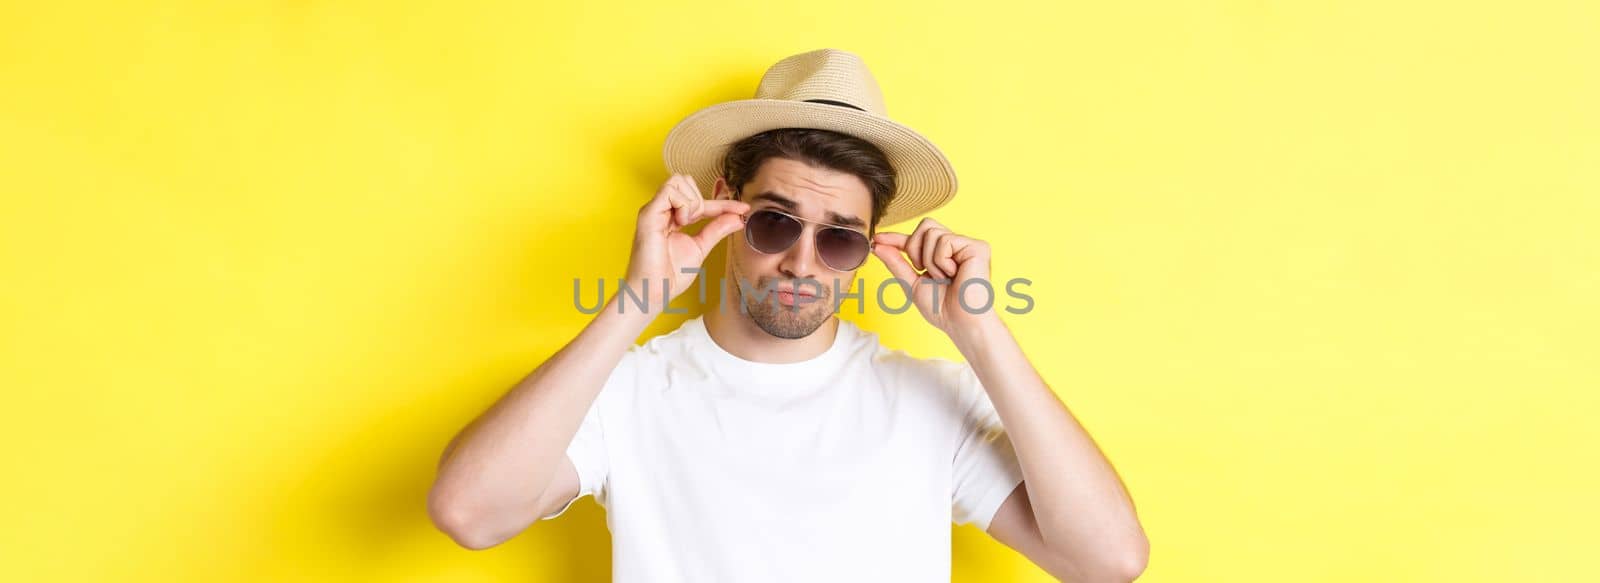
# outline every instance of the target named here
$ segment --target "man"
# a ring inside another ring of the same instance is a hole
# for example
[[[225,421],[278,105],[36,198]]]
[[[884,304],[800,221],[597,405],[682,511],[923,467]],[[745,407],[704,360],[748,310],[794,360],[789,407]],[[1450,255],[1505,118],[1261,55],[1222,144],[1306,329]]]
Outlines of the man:
[[[632,343],[664,308],[656,294],[643,309],[625,293],[612,298],[581,333],[460,433],[446,449],[428,504],[435,523],[461,545],[475,549],[498,545],[537,521],[557,517],[580,495],[593,495],[606,507],[617,581],[948,581],[950,574],[950,522],[974,524],[1063,581],[1130,581],[1144,570],[1149,547],[1123,484],[1094,443],[1036,372],[992,306],[991,288],[967,283],[989,278],[989,245],[924,218],[910,233],[878,232],[876,228],[916,217],[949,201],[957,186],[950,165],[930,141],[886,118],[877,84],[856,55],[828,48],[785,58],[764,75],[755,99],[713,105],[685,119],[667,136],[666,159],[674,174],[640,210],[626,280],[632,290],[668,288],[673,298],[694,286],[699,266],[715,245],[732,233],[721,292],[728,302],[639,347]],[[865,302],[871,290],[847,291],[870,254],[908,285],[918,312],[953,341],[968,363],[916,358],[882,347],[875,336],[835,316],[844,293]],[[695,236],[681,229],[708,219]],[[710,185],[714,198],[703,199],[700,184]]]

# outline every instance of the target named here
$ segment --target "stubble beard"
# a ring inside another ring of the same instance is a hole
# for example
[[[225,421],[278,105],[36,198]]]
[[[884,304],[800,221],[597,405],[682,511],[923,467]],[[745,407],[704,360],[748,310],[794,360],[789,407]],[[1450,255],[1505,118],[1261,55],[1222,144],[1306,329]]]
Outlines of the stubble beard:
[[[811,288],[820,294],[807,302],[797,302],[796,306],[783,305],[774,291],[783,278],[766,276],[753,283],[755,293],[759,294],[764,289],[769,291],[765,298],[746,296],[744,286],[738,282],[749,282],[736,262],[733,269],[734,280],[734,292],[748,317],[762,330],[775,337],[787,339],[797,339],[809,336],[822,326],[832,315],[831,290]],[[808,287],[795,282],[796,287]]]

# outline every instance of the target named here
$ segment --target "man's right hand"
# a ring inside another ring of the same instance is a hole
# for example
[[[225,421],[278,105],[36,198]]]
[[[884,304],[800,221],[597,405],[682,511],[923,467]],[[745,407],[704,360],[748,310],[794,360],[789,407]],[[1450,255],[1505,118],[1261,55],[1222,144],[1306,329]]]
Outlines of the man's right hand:
[[[625,318],[614,311],[599,314],[571,341],[458,433],[441,457],[439,473],[428,495],[429,518],[443,531],[466,548],[479,549],[498,545],[568,503],[579,491],[579,480],[573,461],[564,454],[613,371],[642,330],[646,318]],[[640,211],[626,281],[639,291],[644,281],[653,281],[649,302],[659,302],[662,280],[671,281],[670,297],[676,297],[694,283],[695,272],[683,273],[682,268],[699,268],[716,243],[743,225],[739,215],[750,208],[745,202],[703,199],[690,176],[674,175]],[[682,228],[710,218],[698,235],[687,235]]]
[[[650,282],[651,290],[658,290],[663,280],[671,280],[669,300],[683,293],[694,281],[697,272],[683,270],[701,267],[706,257],[720,240],[742,227],[741,215],[749,210],[749,204],[740,201],[704,199],[693,178],[685,174],[674,174],[640,210],[626,280],[633,290],[641,291],[645,282]],[[712,220],[697,234],[691,236],[681,230],[708,217]],[[652,302],[661,296],[658,291],[652,291],[647,299]]]

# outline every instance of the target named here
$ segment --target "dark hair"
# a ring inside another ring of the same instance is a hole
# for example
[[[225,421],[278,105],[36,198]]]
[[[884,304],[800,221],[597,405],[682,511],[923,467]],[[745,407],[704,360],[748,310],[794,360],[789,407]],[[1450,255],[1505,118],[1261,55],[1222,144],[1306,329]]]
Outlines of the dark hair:
[[[752,135],[730,146],[723,160],[723,177],[737,197],[740,189],[751,180],[764,162],[773,157],[793,159],[810,165],[852,174],[860,178],[868,186],[872,202],[871,229],[875,229],[895,191],[895,173],[885,154],[875,145],[865,140],[842,133],[822,129],[780,128]]]

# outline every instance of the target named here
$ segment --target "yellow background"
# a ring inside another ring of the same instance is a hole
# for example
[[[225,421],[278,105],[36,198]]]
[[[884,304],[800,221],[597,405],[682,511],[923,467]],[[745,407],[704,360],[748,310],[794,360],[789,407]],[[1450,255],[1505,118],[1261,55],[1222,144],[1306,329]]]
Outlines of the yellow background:
[[[0,578],[10,581],[605,581],[610,566],[602,509],[591,503],[481,554],[456,548],[427,522],[423,499],[447,438],[588,321],[571,307],[572,278],[616,277],[625,265],[634,210],[666,177],[659,150],[667,129],[700,106],[749,96],[765,66],[788,54],[829,46],[861,53],[883,84],[892,114],[940,143],[961,174],[962,194],[936,218],[994,244],[997,278],[1030,277],[1037,310],[1009,321],[1042,372],[1096,437],[1130,486],[1154,546],[1146,581],[1594,581],[1600,357],[1600,11],[1593,2],[1266,2],[1033,4],[894,2],[447,3],[401,2],[4,2],[0,15],[0,372],[5,450]],[[971,527],[959,527],[954,560],[957,581],[1045,581],[1048,577]],[[857,317],[892,345],[923,355],[956,355],[915,313]]]

